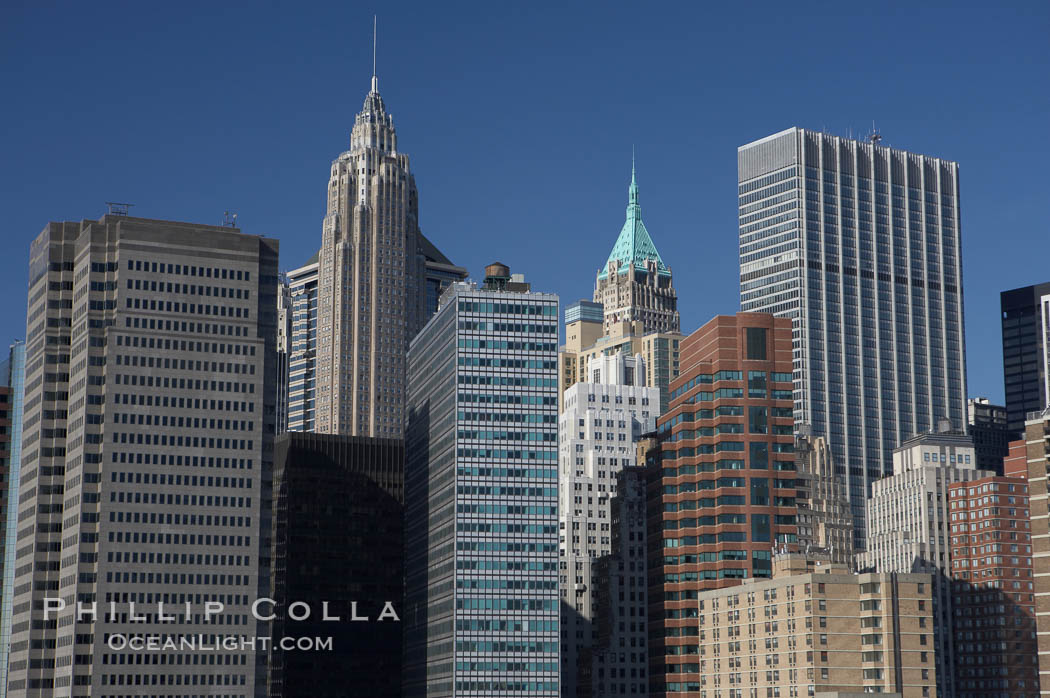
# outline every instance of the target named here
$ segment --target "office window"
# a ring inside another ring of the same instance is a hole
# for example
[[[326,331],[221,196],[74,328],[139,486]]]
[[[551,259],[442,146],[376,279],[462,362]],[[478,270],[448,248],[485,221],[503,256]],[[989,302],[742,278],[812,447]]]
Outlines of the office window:
[[[746,358],[749,360],[767,360],[766,343],[767,332],[766,328],[759,328],[749,327],[745,329],[746,333]]]

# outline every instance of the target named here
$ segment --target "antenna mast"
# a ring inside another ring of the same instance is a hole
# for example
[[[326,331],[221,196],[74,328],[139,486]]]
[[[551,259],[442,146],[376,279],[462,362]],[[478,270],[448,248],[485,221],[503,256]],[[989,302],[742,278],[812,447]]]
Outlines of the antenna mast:
[[[372,92],[378,92],[376,69],[376,54],[377,32],[377,16],[374,14],[373,31],[373,62],[372,85]]]

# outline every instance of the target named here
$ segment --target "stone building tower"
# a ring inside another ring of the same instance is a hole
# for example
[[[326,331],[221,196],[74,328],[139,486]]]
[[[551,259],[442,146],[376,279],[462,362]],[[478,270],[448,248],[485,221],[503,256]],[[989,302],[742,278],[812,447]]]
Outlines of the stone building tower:
[[[407,154],[399,153],[393,121],[379,93],[376,75],[351,132],[349,149],[332,161],[318,270],[316,430],[323,433],[400,438],[403,432],[405,356],[408,342],[425,321],[424,260],[418,223],[418,195]]]
[[[672,271],[663,262],[642,220],[635,171],[632,163],[632,176],[625,222],[606,263],[598,273],[593,301],[604,305],[604,334],[608,335],[615,323],[640,321],[644,323],[644,332],[680,332],[680,324],[676,293],[672,283]]]

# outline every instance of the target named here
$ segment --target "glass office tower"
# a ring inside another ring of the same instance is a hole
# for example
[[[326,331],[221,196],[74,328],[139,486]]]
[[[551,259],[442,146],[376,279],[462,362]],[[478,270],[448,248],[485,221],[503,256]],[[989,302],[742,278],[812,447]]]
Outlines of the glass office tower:
[[[825,436],[833,449],[836,471],[848,480],[856,543],[863,548],[865,531],[864,506],[871,481],[892,470],[892,450],[913,435],[932,430],[942,418],[961,430],[967,418],[958,163],[881,146],[876,135],[867,143],[795,127],[738,148],[740,289],[742,311],[773,313],[793,320],[794,421],[812,424],[814,436]]]
[[[20,340],[11,344],[9,358],[0,367],[0,384],[7,389],[6,419],[10,429],[7,441],[6,481],[4,485],[7,489],[3,504],[3,530],[0,534],[4,536],[2,561],[3,565],[0,608],[0,696],[7,696],[7,675],[12,619],[11,606],[14,598],[13,587],[15,572],[15,556],[17,540],[19,493],[21,481],[20,474],[23,415],[26,344]]]
[[[490,265],[484,287],[455,282],[442,296],[440,308],[412,342],[409,350],[405,485],[405,658],[403,682],[404,696],[526,696],[552,698],[559,696],[558,483],[558,420],[557,403],[558,297],[534,292],[501,265]]]

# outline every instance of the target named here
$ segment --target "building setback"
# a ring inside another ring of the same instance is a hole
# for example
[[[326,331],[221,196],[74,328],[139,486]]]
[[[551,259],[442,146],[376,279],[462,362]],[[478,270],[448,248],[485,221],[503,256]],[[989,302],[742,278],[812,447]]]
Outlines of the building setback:
[[[797,544],[794,447],[791,392],[791,321],[766,314],[743,313],[716,317],[682,341],[682,375],[671,385],[671,406],[658,420],[660,459],[649,467],[647,511],[648,531],[650,695],[681,695],[682,687],[700,682],[695,658],[688,656],[696,646],[699,627],[695,612],[697,595],[702,590],[734,585],[749,577],[770,577],[773,548]]]
[[[802,554],[782,554],[775,557],[773,579],[750,579],[739,586],[701,592],[696,603],[700,620],[699,653],[686,659],[698,665],[699,680],[668,684],[668,691],[703,697],[758,696],[859,696],[874,693],[889,694],[906,698],[923,698],[943,695],[934,681],[935,648],[932,640],[931,577],[927,574],[851,574],[845,565],[805,558]]]
[[[956,664],[956,695],[960,698],[980,698],[991,695],[1005,695],[1017,698],[1038,697],[1039,687],[1035,630],[1035,610],[1027,478],[994,476],[948,485],[951,518],[951,567],[953,606],[953,627]]]
[[[559,695],[559,633],[557,468],[557,368],[558,300],[556,295],[532,292],[520,276],[512,277],[505,265],[489,265],[483,287],[457,282],[444,293],[439,310],[411,343],[409,355],[405,482],[406,504],[405,553],[406,572],[404,694],[407,698],[464,695],[528,696],[553,698]]]
[[[145,685],[154,693],[253,696],[265,681],[265,666],[251,649],[164,652],[150,655],[157,663],[137,663],[142,654],[103,641],[112,635],[187,638],[269,633],[251,618],[251,601],[269,591],[269,497],[275,424],[277,241],[222,227],[109,215],[97,221],[50,223],[31,244],[26,350],[26,381],[18,539],[24,543],[16,555],[13,626],[8,688],[10,696],[62,695],[91,696],[139,693]],[[160,619],[157,602],[191,604],[190,617],[174,624]],[[64,599],[67,608],[45,621],[45,598]],[[98,618],[75,615],[75,602],[98,603]],[[221,602],[223,611],[206,619],[204,602]],[[141,611],[147,621],[131,621]]]
[[[403,579],[403,442],[398,440],[291,432],[279,437],[275,443],[272,575],[271,599],[275,600],[272,636],[332,638],[330,651],[281,651],[280,647],[271,647],[268,665],[270,698],[343,698],[354,691],[353,686],[367,686],[367,695],[379,698],[401,698],[402,628],[399,619],[402,609]],[[304,621],[291,620],[286,615],[293,601],[307,604],[311,613]],[[398,617],[383,617],[388,604]],[[323,621],[325,610],[339,621]],[[351,621],[354,614],[369,621]]]
[[[813,435],[828,438],[838,473],[847,479],[854,522],[855,543],[860,550],[865,545],[864,510],[871,482],[892,471],[892,450],[911,436],[932,430],[942,417],[961,430],[965,424],[966,388],[958,163],[885,147],[875,142],[860,142],[794,127],[738,148],[740,279],[742,311],[766,312],[792,319],[795,423],[812,425]]]
[[[933,574],[933,593],[934,636],[937,646],[937,685],[941,696],[955,697],[955,650],[953,645],[950,549],[951,524],[948,487],[953,483],[966,482],[994,474],[975,469],[976,456],[971,439],[963,433],[950,431],[946,420],[939,425],[942,431],[920,435],[907,441],[894,451],[894,474],[873,483],[867,511],[868,548],[858,556],[861,569],[884,573],[903,573],[920,572]]]
[[[1024,435],[1028,413],[1044,410],[1050,403],[1050,282],[1004,291],[1000,293],[1002,327],[1003,364],[1007,426],[1012,438]]]
[[[565,312],[565,326],[566,342],[559,351],[559,409],[564,410],[564,392],[577,383],[585,380],[587,366],[593,360],[622,353],[642,355],[645,366],[646,384],[658,389],[660,398],[656,415],[665,410],[669,402],[668,386],[680,373],[680,342],[683,337],[679,332],[646,332],[642,321],[610,323],[607,333],[604,328],[602,305],[584,300],[579,300],[569,305]]]
[[[1037,640],[1040,696],[1050,696],[1050,516],[1048,512],[1047,477],[1050,472],[1050,408],[1029,414],[1025,422],[1025,438],[1027,469],[1030,499],[1030,510],[1036,607]]]
[[[565,407],[559,422],[559,543],[562,614],[562,666],[561,687],[563,696],[579,696],[580,682],[577,678],[577,665],[581,658],[589,660],[589,649],[597,639],[595,616],[599,611],[595,591],[599,578],[596,559],[611,552],[611,499],[617,492],[617,472],[635,463],[637,441],[642,435],[654,430],[659,393],[656,388],[646,387],[644,362],[640,355],[618,354],[596,358],[589,363],[586,381],[571,386],[564,395]],[[635,681],[635,690],[645,684]]]

